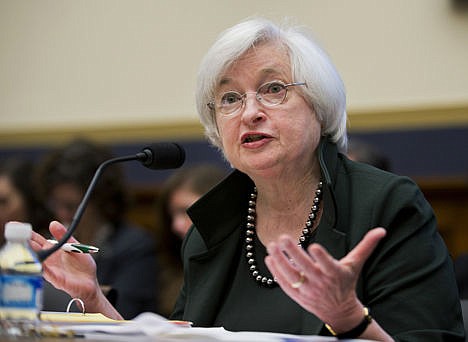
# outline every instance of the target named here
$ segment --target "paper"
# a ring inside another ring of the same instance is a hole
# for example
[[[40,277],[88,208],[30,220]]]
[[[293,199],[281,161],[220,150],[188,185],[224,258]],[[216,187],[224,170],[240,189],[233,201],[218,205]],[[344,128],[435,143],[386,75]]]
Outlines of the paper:
[[[311,335],[298,335],[263,332],[234,332],[228,331],[223,328],[207,328],[191,327],[186,324],[181,326],[180,321],[170,321],[163,317],[153,313],[145,313],[141,314],[131,321],[116,321],[99,314],[65,313],[56,313],[46,312],[41,315],[43,319],[43,323],[66,332],[72,331],[75,336],[85,336],[86,338],[119,341],[128,341],[130,337],[135,342],[145,341],[172,342],[182,341],[199,342],[253,342],[321,342],[336,341],[336,338]]]
[[[68,327],[79,333],[83,334],[89,338],[96,338],[99,334],[103,334],[115,336],[132,336],[139,337],[139,340],[147,340],[141,338],[151,337],[153,341],[170,342],[174,341],[209,342],[211,341],[248,342],[307,342],[337,341],[332,337],[306,336],[259,332],[232,332],[228,331],[223,328],[200,328],[186,327],[175,324],[158,315],[151,313],[143,313],[131,321],[131,324],[117,325],[97,325],[93,326],[87,325],[81,325]]]
[[[60,312],[42,311],[40,315],[40,320],[44,322],[63,323],[121,323],[126,321],[121,321],[113,320],[99,313],[89,313],[65,312]]]

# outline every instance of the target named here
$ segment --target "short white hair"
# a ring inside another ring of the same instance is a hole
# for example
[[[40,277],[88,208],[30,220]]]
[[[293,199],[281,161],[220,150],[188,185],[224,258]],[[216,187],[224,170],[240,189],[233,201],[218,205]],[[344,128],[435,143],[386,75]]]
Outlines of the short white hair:
[[[306,82],[307,86],[301,89],[305,98],[313,108],[322,127],[322,135],[329,135],[332,141],[336,143],[340,152],[346,152],[347,146],[347,133],[346,94],[343,82],[327,53],[323,50],[306,29],[296,26],[286,25],[280,26],[267,19],[261,18],[253,18],[242,22],[224,31],[208,51],[201,63],[198,75],[196,91],[196,102],[200,120],[205,130],[205,134],[211,143],[222,151],[222,145],[216,122],[215,112],[208,107],[207,103],[213,100],[221,76],[231,65],[253,47],[260,44],[272,42],[285,47],[290,59],[291,71],[293,82]]]

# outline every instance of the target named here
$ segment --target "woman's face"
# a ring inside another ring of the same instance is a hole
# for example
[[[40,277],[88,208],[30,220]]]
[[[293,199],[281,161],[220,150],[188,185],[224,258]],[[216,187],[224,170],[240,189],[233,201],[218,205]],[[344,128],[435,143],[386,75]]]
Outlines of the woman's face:
[[[54,186],[51,190],[48,201],[48,206],[54,217],[57,220],[67,227],[69,227],[83,198],[83,194],[80,187],[72,183],[62,183]],[[74,237],[83,242],[92,244],[97,242],[94,240],[96,231],[103,223],[103,219],[101,214],[102,210],[99,209],[91,197],[84,210],[74,233]]]
[[[80,203],[82,197],[82,193],[78,187],[71,183],[64,183],[54,186],[50,194],[49,203],[49,207],[53,214],[56,219],[66,226],[69,226],[78,207]]]
[[[309,170],[313,162],[316,148],[320,140],[321,131],[319,123],[313,110],[308,104],[301,94],[301,85],[288,88],[287,98],[282,104],[272,107],[267,107],[257,101],[254,94],[248,94],[243,108],[234,114],[227,116],[217,113],[216,118],[224,153],[229,162],[236,168],[252,176],[273,177],[299,171]],[[280,81],[286,84],[294,82],[304,82],[292,78],[288,54],[284,49],[269,43],[252,49],[230,67],[222,77],[216,92],[218,96],[228,91],[235,91],[241,94],[248,92],[256,92],[259,86],[271,81]]]
[[[9,221],[19,221],[26,222],[29,220],[28,215],[28,210],[24,199],[20,192],[14,187],[10,179],[6,176],[0,176],[0,241],[3,241],[4,233],[3,233],[5,224]]]
[[[182,187],[177,189],[170,195],[168,204],[169,214],[171,218],[171,229],[180,239],[184,238],[192,223],[192,222],[186,212],[187,209],[196,201],[200,198],[200,195],[195,193],[188,188]]]

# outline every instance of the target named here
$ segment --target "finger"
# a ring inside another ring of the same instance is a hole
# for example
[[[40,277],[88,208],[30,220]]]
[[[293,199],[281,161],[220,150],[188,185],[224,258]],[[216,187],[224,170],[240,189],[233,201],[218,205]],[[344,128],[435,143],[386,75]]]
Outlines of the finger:
[[[308,252],[310,256],[315,262],[315,266],[324,274],[330,275],[336,273],[337,265],[337,260],[332,257],[326,250],[324,247],[316,243],[313,243],[308,248]]]
[[[29,240],[29,244],[33,250],[37,252],[43,249],[50,248],[52,245],[49,241],[40,234],[36,232],[32,231],[31,239]]]
[[[274,262],[277,269],[285,270],[289,268],[292,268],[293,266],[290,261],[289,256],[285,254],[284,250],[281,247],[279,243],[270,243],[267,248],[268,253],[270,257]]]
[[[386,229],[379,227],[373,229],[366,233],[364,237],[353,250],[350,251],[342,260],[345,262],[351,262],[360,270],[365,262],[372,253],[382,238],[384,238],[386,234]]]
[[[295,266],[301,264],[300,261],[302,261],[302,265],[308,258],[304,253],[302,247],[298,246],[297,241],[286,235],[284,235],[279,238],[278,243],[279,247],[284,255],[287,257],[288,262]]]
[[[293,270],[295,273],[302,272],[309,275],[313,275],[317,276],[320,272],[320,268],[319,268],[314,255],[307,253],[301,246],[297,245],[296,241],[291,239],[291,238],[286,236],[280,238],[280,245],[282,249],[282,252],[288,256],[288,262],[294,266]],[[327,254],[323,248],[322,248],[325,254]],[[330,257],[328,258],[332,260],[331,262],[334,260]]]
[[[300,281],[303,282],[312,262],[305,252],[291,238],[284,236],[279,239],[278,243],[273,243],[268,246],[269,255],[265,260],[265,262],[270,271],[274,276],[279,284],[284,288],[291,287],[291,285]]]
[[[286,294],[292,299],[301,305],[301,291],[307,286],[306,281],[306,276],[305,272],[302,273],[292,266],[290,262],[286,261],[284,267],[280,266],[271,255],[270,255],[265,258],[265,263],[268,268],[274,277],[277,283]]]
[[[67,231],[67,229],[64,225],[57,221],[52,221],[50,224],[49,229],[51,233],[54,237],[55,239],[59,240],[64,236]],[[78,242],[75,238],[71,237],[68,241],[73,242]]]
[[[29,244],[32,249],[37,252],[41,250],[43,245],[31,239],[29,242]]]
[[[291,284],[299,280],[301,276],[299,272],[296,271],[292,272],[286,271],[286,268],[279,266],[279,265],[272,256],[267,256],[265,259],[265,263],[271,273],[274,277],[276,281],[285,292],[290,296],[292,295],[294,289],[292,288]]]
[[[265,262],[271,273],[276,278],[278,282],[284,282],[295,274],[297,274],[297,271],[291,263],[288,258],[280,247],[278,243],[272,243],[268,245],[268,253],[269,255],[265,258]]]
[[[32,242],[40,246],[41,247],[46,243],[46,239],[43,236],[36,232],[32,231],[31,239],[31,243]]]
[[[297,242],[287,235],[284,235],[279,238],[277,243],[275,245],[275,249],[273,252],[273,256],[279,260],[277,260],[285,269],[296,272],[303,269],[299,266],[311,261],[310,259],[301,247],[297,245]]]

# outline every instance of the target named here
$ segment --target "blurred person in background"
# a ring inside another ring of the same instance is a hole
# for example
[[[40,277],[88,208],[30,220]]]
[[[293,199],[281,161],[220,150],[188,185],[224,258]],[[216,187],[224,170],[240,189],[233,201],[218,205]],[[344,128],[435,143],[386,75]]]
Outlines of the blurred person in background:
[[[166,180],[156,203],[157,222],[159,238],[157,239],[160,244],[158,250],[160,255],[159,259],[161,263],[160,281],[161,285],[160,290],[160,312],[165,316],[169,316],[172,311],[183,280],[183,270],[180,252],[183,239],[191,226],[192,222],[185,211],[204,194],[208,192],[212,187],[218,183],[227,175],[226,171],[219,167],[212,164],[201,164],[195,166],[183,168],[176,171]]]
[[[19,158],[11,158],[0,161],[0,245],[4,244],[4,230],[5,224],[9,221],[13,221],[28,222],[32,224],[34,230],[48,236],[48,226],[52,217],[50,213],[37,196],[36,185],[33,180],[34,178],[34,162]]]
[[[102,174],[97,183],[75,232],[75,236],[80,242],[98,247],[100,252],[92,254],[98,266],[97,279],[103,289],[111,289],[108,293],[124,318],[131,319],[140,313],[148,311],[157,312],[157,293],[155,288],[158,272],[155,237],[143,229],[127,222],[126,215],[129,203],[129,198],[123,172],[119,164],[109,165]],[[85,139],[77,139],[45,156],[38,168],[39,189],[41,196],[52,212],[55,219],[67,226],[71,223],[73,217],[99,165],[114,156],[106,147]]]
[[[386,171],[391,171],[391,164],[389,158],[382,152],[376,147],[370,144],[360,140],[351,138],[348,143],[348,148],[347,155],[349,159],[360,162],[366,163],[373,166]]]

